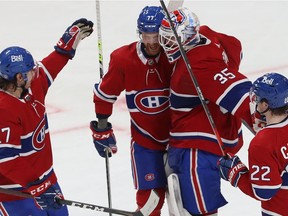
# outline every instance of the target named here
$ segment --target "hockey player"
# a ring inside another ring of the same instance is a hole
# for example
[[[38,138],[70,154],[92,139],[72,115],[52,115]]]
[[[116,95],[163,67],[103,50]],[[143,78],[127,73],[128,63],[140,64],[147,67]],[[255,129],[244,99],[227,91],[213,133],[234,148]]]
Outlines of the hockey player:
[[[252,128],[252,123],[249,104],[249,90],[252,84],[245,76],[238,71],[241,59],[241,42],[234,37],[213,31],[207,26],[201,26],[197,16],[186,8],[177,8],[179,9],[169,13],[181,44],[186,52],[187,57],[198,83],[208,108],[215,123],[219,134],[215,135],[197,92],[186,65],[186,59],[182,58],[180,50],[167,17],[163,19],[159,32],[159,40],[165,51],[170,62],[177,62],[171,78],[171,94],[170,98],[172,121],[168,154],[168,162],[174,173],[168,177],[169,195],[174,194],[178,201],[172,211],[173,215],[216,215],[219,208],[227,203],[220,191],[220,178],[217,168],[217,160],[227,152],[237,152],[243,144],[241,125],[242,119]],[[216,136],[220,136],[223,143],[218,143]],[[171,176],[172,180],[170,185]]]
[[[253,198],[261,201],[262,213],[263,216],[288,215],[288,172],[288,117],[287,113],[288,105],[288,82],[287,78],[280,74],[276,73],[268,73],[258,78],[253,84],[251,91],[251,100],[255,105],[255,110],[265,116],[267,125],[263,129],[258,132],[251,142],[248,151],[248,158],[249,170],[241,161],[238,156],[231,154],[227,157],[222,157],[219,161],[219,168],[221,177],[230,182],[232,186],[239,187],[241,191]]]
[[[135,189],[137,190],[136,197],[136,201],[139,208],[143,207],[148,199],[152,189],[155,189],[160,197],[160,202],[150,215],[159,216],[164,201],[165,193],[165,189],[167,182],[165,174],[163,159],[168,142],[170,125],[169,104],[169,85],[172,69],[163,50],[158,41],[158,35],[159,27],[164,16],[163,12],[161,7],[153,6],[145,6],[139,15],[137,22],[137,27],[139,32],[140,40],[121,47],[111,53],[110,61],[108,70],[100,82],[95,84],[94,95],[95,110],[98,121],[92,121],[90,125],[93,135],[94,144],[101,157],[105,157],[105,149],[109,148],[113,154],[117,149],[111,123],[107,122],[109,117],[112,113],[112,108],[115,101],[122,91],[126,90],[126,101],[131,120],[131,165]]]
[[[74,57],[77,46],[80,41],[91,34],[93,30],[93,23],[85,18],[81,18],[68,27],[63,35],[55,46],[55,50],[40,62],[36,62],[27,50],[18,46],[12,46],[5,49],[0,53],[0,164],[0,184],[2,188],[19,191],[33,195],[35,199],[17,197],[12,195],[0,194],[0,215],[23,216],[31,215],[44,216],[64,216],[68,215],[67,207],[58,204],[55,198],[63,198],[53,167],[51,143],[45,107],[45,97],[49,88],[60,71],[67,64],[68,60]]]

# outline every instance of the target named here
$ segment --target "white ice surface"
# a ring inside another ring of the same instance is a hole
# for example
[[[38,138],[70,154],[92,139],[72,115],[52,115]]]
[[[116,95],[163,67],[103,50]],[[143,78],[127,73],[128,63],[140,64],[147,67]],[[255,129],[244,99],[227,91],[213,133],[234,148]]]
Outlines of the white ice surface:
[[[108,206],[107,198],[105,160],[99,157],[93,145],[89,128],[89,122],[95,118],[92,96],[93,84],[99,80],[99,71],[97,41],[97,31],[95,27],[95,32],[79,45],[75,58],[62,71],[50,90],[47,99],[47,104],[54,156],[54,166],[60,183],[66,199],[85,202],[99,205]],[[201,24],[205,24],[218,31],[234,35],[242,41],[244,56],[241,67],[241,72],[247,75],[253,81],[264,73],[275,71],[288,75],[288,41],[287,37],[288,1],[190,1],[186,0],[184,6],[191,8],[199,17]],[[85,17],[92,20],[96,23],[96,16],[95,1],[4,1],[0,0],[0,14],[1,22],[0,35],[1,41],[0,50],[13,45],[18,45],[26,48],[32,53],[35,59],[40,60],[52,51],[55,44],[69,25],[78,18]],[[129,152],[129,116],[125,104],[123,94],[116,103],[114,109],[114,113],[110,120],[113,124],[118,143],[118,153],[110,159],[110,171],[113,208],[134,211],[136,207],[134,190],[131,176]],[[104,63],[105,71],[108,65],[110,52],[118,47],[138,39],[136,32],[136,20],[141,9],[147,5],[160,5],[159,1],[112,1],[106,0],[101,2],[101,20]],[[222,191],[229,203],[218,211],[220,216],[253,216],[260,215],[260,203],[246,196],[238,189],[233,188],[227,182],[223,182]],[[109,214],[69,206],[70,216],[107,215]],[[252,135],[246,130],[244,130],[245,144],[239,155],[243,162],[247,164],[247,149]],[[163,216],[168,216],[167,205],[163,209]]]

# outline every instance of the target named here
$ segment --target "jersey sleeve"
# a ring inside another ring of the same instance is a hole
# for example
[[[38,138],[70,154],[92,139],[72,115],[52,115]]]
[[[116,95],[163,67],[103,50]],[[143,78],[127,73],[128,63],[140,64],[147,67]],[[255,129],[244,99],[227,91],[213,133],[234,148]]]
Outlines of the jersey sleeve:
[[[238,71],[239,69],[242,58],[242,45],[240,41],[236,37],[218,32],[217,32],[213,30],[207,26],[203,25],[205,26],[201,26],[201,30],[200,31],[213,37],[219,42],[224,49],[228,58],[229,66],[233,71]]]
[[[263,136],[262,137],[260,133],[256,138],[252,140],[251,145],[249,149],[249,168],[251,175],[251,181],[255,196],[260,200],[268,200],[275,195],[280,188],[282,184],[282,170],[280,169],[278,160],[275,156],[271,149],[266,146],[270,145],[265,145],[269,139],[269,137]]]
[[[257,136],[253,138],[250,144],[248,160],[249,160],[249,178],[241,178],[238,185],[241,190],[248,195],[258,200],[265,201],[270,199],[280,190],[282,183],[281,173],[282,171],[279,167],[279,163],[277,159],[271,150],[265,145],[269,139],[269,137],[264,136],[257,134]]]
[[[41,90],[41,94],[46,95],[49,87],[50,87],[59,73],[67,63],[69,59],[66,55],[64,55],[60,54],[55,51],[53,51],[53,52],[42,60],[42,61],[38,62],[39,68],[39,75],[36,80],[35,79],[32,83],[32,89],[37,89],[37,92],[34,92],[34,94],[40,94],[39,90],[40,92]]]
[[[225,113],[225,110],[235,116],[246,121],[249,126],[253,127],[252,122],[249,103],[250,101],[249,96],[249,92],[252,85],[251,81],[249,80],[242,74],[237,71],[233,71],[228,67],[223,64],[221,69],[217,61],[212,62],[213,58],[212,58],[208,65],[206,62],[202,62],[203,67],[196,73],[196,78],[199,82],[199,86],[205,98],[211,102],[216,104],[223,108],[223,112]],[[206,66],[209,65],[209,67]]]
[[[192,59],[198,58],[199,65],[195,68],[194,68],[197,80],[205,98],[214,103],[215,103],[233,115],[243,119],[251,127],[253,127],[250,110],[249,101],[250,103],[249,93],[252,83],[247,77],[238,71],[240,65],[242,52],[242,47],[240,41],[235,37],[216,32],[206,26],[202,26],[199,32],[211,40],[211,44],[205,48],[196,50]],[[192,63],[192,69],[193,67],[193,61]]]
[[[94,97],[95,111],[97,116],[105,116],[109,117],[112,113],[113,105],[116,102],[117,98],[124,89],[125,87],[125,76],[124,72],[125,62],[119,60],[119,55],[123,55],[123,52],[122,54],[117,51],[115,51],[111,54],[110,58],[109,67],[107,72],[100,81],[100,82],[95,84],[94,87]]]
[[[54,51],[51,53],[41,61],[42,63],[45,67],[49,73],[49,74],[53,80],[54,80],[59,73],[67,63],[69,59],[70,58],[66,55],[63,55],[55,51]]]

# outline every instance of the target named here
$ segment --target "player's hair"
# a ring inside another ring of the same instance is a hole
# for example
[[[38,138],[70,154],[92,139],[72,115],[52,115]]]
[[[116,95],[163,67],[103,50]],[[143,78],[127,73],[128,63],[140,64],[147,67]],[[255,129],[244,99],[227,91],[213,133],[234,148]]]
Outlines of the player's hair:
[[[271,108],[270,108],[272,115],[282,115],[287,113],[288,111],[288,105],[286,105],[286,106],[278,108],[273,108],[275,109]]]
[[[0,78],[0,89],[5,90],[3,91],[7,91],[9,87],[12,87],[15,91],[17,87],[16,82],[16,77],[12,80],[7,80],[1,77]]]

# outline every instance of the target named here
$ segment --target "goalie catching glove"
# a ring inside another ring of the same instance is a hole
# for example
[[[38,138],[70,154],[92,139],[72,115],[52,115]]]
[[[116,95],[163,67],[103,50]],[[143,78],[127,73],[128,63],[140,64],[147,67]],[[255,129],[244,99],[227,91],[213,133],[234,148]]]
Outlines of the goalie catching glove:
[[[217,165],[218,167],[221,178],[225,180],[230,182],[232,186],[237,187],[239,179],[240,179],[241,175],[246,173],[248,170],[246,166],[242,163],[238,156],[227,153],[227,156],[223,157],[220,158]]]
[[[76,49],[80,41],[89,36],[93,31],[93,22],[83,18],[76,20],[72,25],[68,27],[62,37],[58,41],[56,46],[54,46],[55,50],[60,53],[66,55],[68,55],[71,60],[74,56],[76,51]]]
[[[114,135],[111,123],[108,122],[107,127],[103,129],[99,129],[98,126],[98,122],[96,121],[91,121],[90,124],[90,128],[92,132],[93,141],[96,149],[101,157],[105,157],[106,155],[106,153],[105,152],[108,147],[109,152],[108,156],[110,157],[112,156],[111,151],[114,155],[117,151],[116,140]]]

